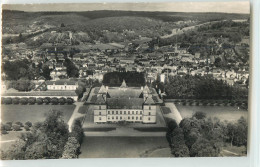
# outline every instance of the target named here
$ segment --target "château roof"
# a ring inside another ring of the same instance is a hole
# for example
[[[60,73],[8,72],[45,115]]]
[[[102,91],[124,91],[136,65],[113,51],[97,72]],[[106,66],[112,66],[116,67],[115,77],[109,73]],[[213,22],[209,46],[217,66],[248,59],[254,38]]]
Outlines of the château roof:
[[[98,93],[100,94],[104,94],[108,92],[107,91],[104,85],[102,85],[101,88],[100,88]]]
[[[125,81],[124,79],[120,87],[121,88],[126,88],[127,86]]]
[[[109,109],[142,109],[143,101],[143,99],[141,98],[108,98],[107,101],[107,105]]]
[[[133,98],[138,98],[141,94],[142,93],[141,89],[131,88],[127,87],[129,88],[122,89],[114,88],[109,88],[108,90],[108,94],[109,94],[111,98],[130,98],[128,97]]]
[[[97,104],[105,104],[106,103],[102,95],[98,95],[97,98],[96,102],[94,103]]]
[[[148,86],[146,84],[143,91],[145,93],[150,93],[150,90]]]
[[[154,99],[153,101],[152,95],[149,95],[147,99],[145,100],[144,104],[150,104],[148,105],[152,104],[155,104]]]

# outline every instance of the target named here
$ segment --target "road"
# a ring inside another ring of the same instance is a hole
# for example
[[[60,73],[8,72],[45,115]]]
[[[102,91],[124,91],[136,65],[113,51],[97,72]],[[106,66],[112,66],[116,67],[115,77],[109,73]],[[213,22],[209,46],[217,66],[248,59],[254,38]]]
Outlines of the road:
[[[78,111],[81,106],[83,106],[84,102],[75,102],[74,105],[75,103],[76,107],[73,112],[73,113],[70,118],[68,122],[69,130],[70,133],[72,130],[73,123],[75,119],[80,117],[85,115],[78,112]]]

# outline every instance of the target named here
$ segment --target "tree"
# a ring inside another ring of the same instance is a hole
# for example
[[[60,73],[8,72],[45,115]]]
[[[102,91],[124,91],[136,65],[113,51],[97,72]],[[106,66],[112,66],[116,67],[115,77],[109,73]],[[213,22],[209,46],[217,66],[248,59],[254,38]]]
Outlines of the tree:
[[[66,99],[62,97],[60,98],[59,99],[59,103],[62,105],[66,103]]]
[[[4,100],[4,104],[12,104],[12,98],[4,98],[3,102]]]
[[[25,122],[25,125],[29,126],[27,127],[32,127],[32,123],[29,121]]]
[[[204,112],[198,111],[194,113],[192,117],[194,117],[199,120],[204,119],[206,118],[206,114]]]
[[[36,98],[31,97],[28,99],[28,103],[32,105],[35,104],[36,100]]]
[[[193,157],[214,157],[218,156],[218,152],[217,151],[209,141],[203,138],[201,138],[197,140],[192,146],[190,150],[190,156]]]
[[[175,128],[172,132],[171,149],[171,153],[172,153],[174,157],[189,157],[189,150],[187,146],[185,144],[184,136],[183,132],[181,128]]]
[[[54,105],[58,104],[59,102],[58,98],[54,97],[55,98],[51,98],[51,103]]]
[[[77,158],[77,157],[79,153],[79,149],[80,145],[76,138],[74,137],[69,137],[67,142],[65,146],[64,147],[64,151],[62,155],[63,160],[64,159],[68,159]]]
[[[217,57],[215,60],[214,65],[217,67],[221,67],[222,65],[222,61],[220,57]]]
[[[36,101],[37,104],[40,105],[43,103],[43,98],[37,98]]]
[[[75,101],[71,98],[67,98],[66,101],[68,104],[71,104]]]
[[[6,160],[23,160],[24,158],[24,152],[26,148],[25,145],[26,147],[26,142],[23,141],[23,140],[19,140],[14,143],[16,144],[11,145],[8,149],[7,151],[3,152],[1,152],[1,159]]]
[[[46,80],[50,80],[51,79],[50,75],[51,69],[50,71],[49,66],[45,65],[44,64],[42,71],[42,75]]]
[[[15,123],[12,127],[14,131],[20,131],[21,130],[21,126],[16,124]]]
[[[25,125],[24,128],[27,132],[28,131],[30,130],[30,127],[27,125]]]
[[[26,105],[28,102],[28,98],[24,97],[25,98],[21,98],[20,101],[21,104]]]
[[[17,98],[13,98],[12,101],[13,104],[19,104],[20,100],[19,102],[20,98],[16,97]]]
[[[51,102],[51,98],[49,97],[45,97],[43,100],[43,101],[45,104],[49,104]]]

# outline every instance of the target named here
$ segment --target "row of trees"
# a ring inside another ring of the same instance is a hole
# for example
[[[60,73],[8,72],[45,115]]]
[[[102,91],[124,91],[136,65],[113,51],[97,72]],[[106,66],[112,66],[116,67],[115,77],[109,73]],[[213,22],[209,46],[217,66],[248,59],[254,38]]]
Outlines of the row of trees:
[[[125,80],[128,86],[134,86],[138,87],[146,85],[145,84],[145,82],[144,73],[134,72],[108,72],[110,73],[106,73],[103,78],[103,84],[107,86],[121,86],[121,85],[124,79]]]
[[[29,121],[28,121],[24,124],[20,122],[15,122],[14,124],[11,122],[6,122],[5,124],[1,123],[1,134],[8,134],[8,131],[18,131],[23,130],[20,128],[24,128],[27,131],[29,131],[32,126],[32,123]]]
[[[170,145],[173,156],[178,157],[214,157],[218,156],[221,150],[225,143],[229,142],[231,146],[243,146],[247,147],[247,135],[248,129],[247,122],[243,116],[238,121],[234,123],[229,122],[221,122],[218,118],[210,119],[212,118],[207,119],[205,113],[201,112],[197,112],[190,118],[186,118],[181,121],[178,126],[174,120],[168,123],[168,131],[166,136],[168,141]]]
[[[44,122],[39,122],[34,124],[30,132],[26,132],[21,135],[18,140],[5,151],[1,151],[1,159],[6,160],[13,160],[36,159],[47,159],[70,158],[76,158],[72,154],[76,152],[78,156],[79,151],[74,151],[79,149],[79,143],[81,143],[83,138],[83,133],[80,122],[76,121],[72,132],[69,133],[67,125],[62,118],[62,112],[54,110],[51,110],[48,114]]]
[[[40,105],[44,103],[46,104],[50,104],[50,103],[54,105],[61,104],[66,104],[64,103],[70,104],[74,103],[74,100],[71,98],[66,98],[62,97],[60,98],[52,97],[54,98],[47,97],[43,98],[39,98],[29,97],[31,98],[24,97],[22,98],[17,97],[13,98],[1,98],[1,103],[4,104],[23,104],[21,105],[32,104],[30,105],[36,104]]]
[[[214,79],[213,77],[207,76],[197,76],[186,75],[182,77],[180,76],[169,76],[169,81],[164,84],[158,81],[152,82],[152,86],[157,89],[165,90],[167,96],[165,97],[171,99],[171,98],[178,99],[215,99],[215,100],[219,99],[224,100],[222,99],[235,100],[246,100],[248,96],[248,90],[247,88],[243,88],[237,85],[232,86],[228,85],[225,81],[221,80]]]

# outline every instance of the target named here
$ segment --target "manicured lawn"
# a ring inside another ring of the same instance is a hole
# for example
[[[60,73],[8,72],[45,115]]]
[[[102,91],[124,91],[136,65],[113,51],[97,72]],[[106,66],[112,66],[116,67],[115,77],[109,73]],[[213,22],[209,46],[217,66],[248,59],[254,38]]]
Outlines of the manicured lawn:
[[[215,117],[219,118],[221,121],[225,121],[226,120],[231,122],[235,122],[236,121],[242,116],[247,119],[248,115],[248,111],[241,109],[236,108],[238,107],[226,106],[192,106],[176,105],[183,119],[184,118],[190,118],[193,114],[194,113],[198,111],[202,111],[202,112],[206,113],[207,117],[211,117],[212,119]]]
[[[23,123],[29,121],[33,123],[35,122],[44,121],[47,113],[51,110],[58,110],[63,112],[63,118],[65,122],[68,122],[69,118],[70,118],[75,107],[75,105],[1,105],[1,118],[3,123],[8,122],[14,122],[19,121]]]
[[[80,158],[133,158],[144,157],[144,155],[150,152],[153,152],[162,148],[166,148],[169,147],[167,142],[166,137],[85,137],[83,142],[81,146],[81,152],[82,152],[79,157]],[[155,153],[151,154],[151,156],[164,157],[169,157],[167,156],[171,154],[166,150],[161,154]],[[166,151],[167,153],[164,152]]]

